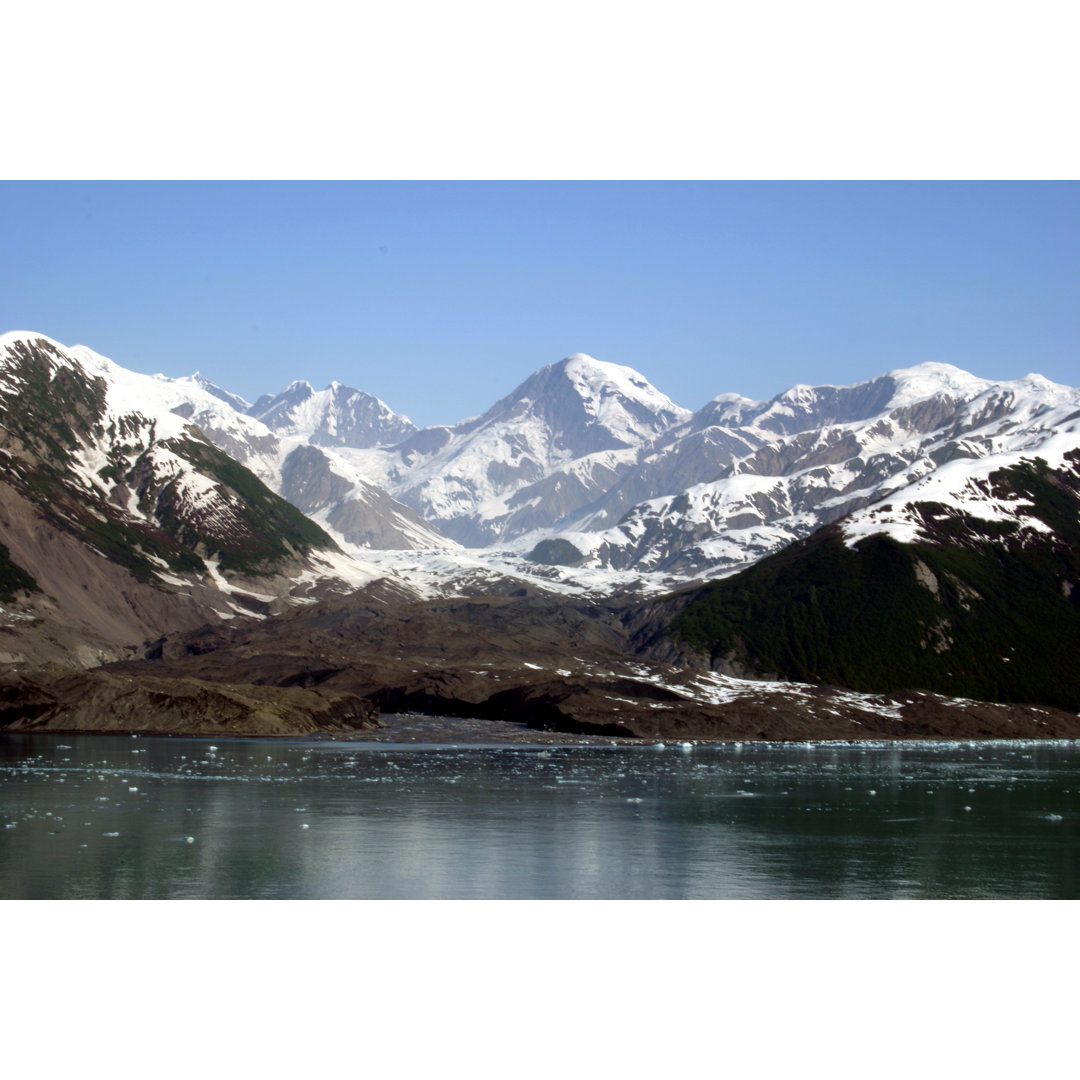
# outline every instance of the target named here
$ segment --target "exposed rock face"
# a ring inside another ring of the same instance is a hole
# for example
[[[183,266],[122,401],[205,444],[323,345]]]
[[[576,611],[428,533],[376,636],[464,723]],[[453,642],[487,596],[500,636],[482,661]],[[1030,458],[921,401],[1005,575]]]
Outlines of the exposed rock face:
[[[141,581],[126,568],[103,557],[69,532],[55,527],[42,517],[41,511],[9,486],[0,481],[0,536],[17,564],[31,569],[39,591],[21,594],[19,604],[9,605],[0,618],[0,663],[31,666],[51,662],[92,666],[130,654],[143,642],[168,630],[178,632],[195,628],[235,612],[221,591],[192,580],[185,589]]]
[[[8,675],[0,679],[0,725],[12,731],[110,731],[197,735],[290,735],[377,728],[377,711],[371,703],[348,693],[330,693],[293,687],[237,686],[185,678],[119,675],[97,670],[84,672],[52,674],[44,672],[19,677]]]
[[[323,509],[329,504],[337,503],[347,495],[353,486],[348,480],[334,472],[326,455],[315,447],[301,446],[292,451],[285,459],[281,473],[281,495],[309,516]]]

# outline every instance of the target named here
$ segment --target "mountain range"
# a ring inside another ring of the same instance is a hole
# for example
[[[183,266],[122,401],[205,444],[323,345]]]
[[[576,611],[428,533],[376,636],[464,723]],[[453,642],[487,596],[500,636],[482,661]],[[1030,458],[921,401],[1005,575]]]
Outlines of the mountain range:
[[[617,604],[622,648],[635,664],[664,664],[730,679],[769,677],[872,694],[912,690],[1076,711],[1080,689],[1059,663],[1079,638],[1080,391],[1032,375],[1013,381],[987,381],[945,364],[920,364],[850,387],[796,386],[765,402],[723,393],[695,412],[678,406],[632,369],[576,354],[540,370],[481,415],[449,427],[419,428],[370,394],[335,382],[320,392],[301,380],[252,404],[198,375],[181,380],[134,373],[89,350],[20,331],[0,341],[0,624],[9,663],[29,670],[47,661],[81,667],[154,653],[145,643],[232,621],[290,625],[348,597],[377,596],[381,611],[461,596],[550,596],[559,603]],[[346,687],[373,700],[398,700],[366,684]],[[462,706],[481,714],[486,698],[475,690]]]

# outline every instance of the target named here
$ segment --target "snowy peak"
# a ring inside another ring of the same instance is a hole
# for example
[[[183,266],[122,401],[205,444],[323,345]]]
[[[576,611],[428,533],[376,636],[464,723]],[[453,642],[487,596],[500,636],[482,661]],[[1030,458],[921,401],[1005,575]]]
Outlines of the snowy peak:
[[[297,380],[276,396],[266,395],[246,411],[279,434],[302,438],[314,445],[351,447],[360,449],[398,443],[418,430],[407,417],[394,412],[377,397],[334,381],[323,391],[315,391],[306,380]]]
[[[583,353],[575,353],[556,364],[540,369],[484,415],[468,425],[470,430],[511,422],[532,427],[537,437],[545,438],[556,455],[575,456],[607,450],[619,450],[639,446],[693,415],[675,404],[632,368],[597,360]]]
[[[644,446],[693,414],[671,402],[636,371],[578,353],[540,369],[482,415],[449,428],[427,428],[399,445],[356,458],[373,479],[461,544],[480,547],[533,530],[547,528],[596,500],[631,465]]]
[[[882,532],[907,541],[927,534],[924,517],[913,504],[941,503],[949,513],[997,522],[1016,520],[1017,506],[987,497],[987,476],[1038,455],[1059,468],[1066,454],[1080,446],[1080,391],[1034,375],[1010,382],[990,382],[946,364],[922,364],[849,387],[795,386],[765,403],[719,397],[644,458],[576,521],[563,522],[559,535],[594,565],[680,572],[710,572],[745,565],[854,512],[844,534],[856,539]]]
[[[632,444],[653,436],[690,417],[691,412],[676,405],[632,368],[597,360],[583,353],[575,353],[561,362],[562,371],[596,423]]]
[[[921,364],[891,371],[885,376],[893,381],[895,388],[891,404],[893,408],[899,408],[914,402],[938,396],[947,396],[956,401],[967,401],[983,393],[994,384],[971,374],[951,364],[936,362],[926,362]]]
[[[786,435],[832,425],[862,421],[886,411],[895,392],[896,384],[890,376],[884,376],[871,381],[843,387],[826,385],[818,386],[797,385],[792,387],[760,406],[736,413],[733,417],[741,426],[752,425],[767,433]]]

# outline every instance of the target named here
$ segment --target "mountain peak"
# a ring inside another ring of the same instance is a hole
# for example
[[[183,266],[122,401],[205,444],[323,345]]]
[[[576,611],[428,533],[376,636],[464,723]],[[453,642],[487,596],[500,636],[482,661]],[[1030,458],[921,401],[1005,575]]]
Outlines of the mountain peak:
[[[554,366],[556,371],[561,369],[577,387],[586,386],[590,392],[605,387],[627,397],[640,400],[656,409],[684,412],[651,384],[643,375],[631,367],[597,359],[586,353],[576,352],[567,357],[559,364]]]
[[[924,362],[910,367],[892,370],[887,375],[897,384],[893,405],[902,405],[941,394],[946,394],[952,397],[966,399],[976,397],[992,386],[993,382],[978,377],[952,364],[941,362]]]
[[[397,443],[418,430],[406,416],[395,413],[377,397],[333,380],[324,390],[315,391],[306,380],[296,380],[275,396],[262,397],[248,412],[277,433],[306,439],[314,445],[339,446],[362,448]]]
[[[44,340],[49,344],[59,348],[63,348],[62,344],[39,332],[24,330],[16,330],[0,333],[0,348],[19,342],[31,342],[39,340]]]

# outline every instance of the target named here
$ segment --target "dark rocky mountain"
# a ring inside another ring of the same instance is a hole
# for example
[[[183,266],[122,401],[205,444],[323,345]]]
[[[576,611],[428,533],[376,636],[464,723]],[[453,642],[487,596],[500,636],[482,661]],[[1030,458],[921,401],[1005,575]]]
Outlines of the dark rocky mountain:
[[[913,530],[904,542],[865,515],[824,528],[732,577],[710,584],[678,613],[671,625],[675,639],[705,655],[713,669],[877,692],[916,687],[957,698],[1038,704],[1074,712],[1080,711],[1080,680],[1076,664],[1080,643],[1080,450],[1069,450],[1055,469],[1039,458],[993,472],[983,481],[984,506],[1014,505],[1012,515],[980,516],[980,507],[958,507],[931,500],[910,502],[903,512]]]

